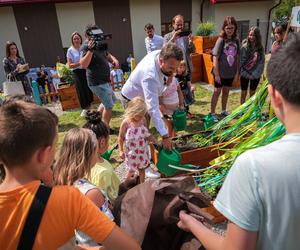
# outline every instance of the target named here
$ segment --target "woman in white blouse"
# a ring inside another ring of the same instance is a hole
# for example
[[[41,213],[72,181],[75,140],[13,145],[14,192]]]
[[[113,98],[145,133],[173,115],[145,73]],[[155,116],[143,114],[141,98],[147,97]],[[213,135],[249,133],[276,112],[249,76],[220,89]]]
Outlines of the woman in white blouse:
[[[79,61],[80,59],[80,48],[82,43],[82,39],[81,35],[77,32],[74,32],[71,36],[71,40],[72,46],[68,49],[67,54],[67,61],[74,74],[75,84],[77,93],[81,107],[83,110],[81,114],[81,116],[85,116],[86,114],[87,109],[89,109],[91,104],[93,101],[93,94],[89,88],[87,83],[86,74],[86,70],[81,68]]]

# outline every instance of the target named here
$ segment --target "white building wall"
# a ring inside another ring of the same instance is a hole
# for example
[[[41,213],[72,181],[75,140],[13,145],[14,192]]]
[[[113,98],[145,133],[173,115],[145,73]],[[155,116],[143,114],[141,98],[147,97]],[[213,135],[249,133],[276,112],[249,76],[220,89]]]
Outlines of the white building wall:
[[[12,7],[0,7],[0,43],[1,47],[0,52],[0,56],[1,62],[5,56],[5,46],[7,41],[14,41],[17,45],[19,52],[20,56],[24,58],[24,56],[20,39]],[[5,75],[3,67],[3,64],[1,63],[0,72],[0,86],[2,89],[2,82],[5,81]]]
[[[250,26],[256,26],[257,20],[259,18],[263,45],[265,45],[265,42],[267,29],[268,13],[270,8],[274,5],[274,1],[265,1],[261,2],[257,1],[252,2],[232,3],[222,4],[218,4],[214,5],[214,20],[216,24],[216,28],[218,33],[220,31],[225,17],[228,16],[234,16],[237,21],[245,21],[250,20]]]
[[[162,35],[161,34],[160,0],[130,0],[130,9],[131,27],[132,31],[133,49],[134,57],[138,63],[146,54],[145,41],[146,34],[145,36],[144,28],[145,24],[150,23],[154,24],[156,34]]]
[[[61,3],[55,4],[58,20],[59,26],[63,47],[69,47],[71,44],[71,35],[74,31],[78,31],[82,36],[84,40],[84,31],[87,24],[94,24],[95,22],[93,7],[92,2],[73,2],[71,3]]]
[[[197,27],[200,22],[200,13],[201,1],[199,0],[192,0],[192,21],[191,25],[192,33],[195,34]]]

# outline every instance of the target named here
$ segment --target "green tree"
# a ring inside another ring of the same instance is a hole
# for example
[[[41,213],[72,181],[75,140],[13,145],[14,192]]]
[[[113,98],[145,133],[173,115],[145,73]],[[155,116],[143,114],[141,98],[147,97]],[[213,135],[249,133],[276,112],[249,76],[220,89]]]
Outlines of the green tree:
[[[295,6],[299,6],[300,4],[300,0],[283,0],[281,4],[275,9],[274,18],[275,16],[275,21],[288,20],[291,14],[292,8]]]

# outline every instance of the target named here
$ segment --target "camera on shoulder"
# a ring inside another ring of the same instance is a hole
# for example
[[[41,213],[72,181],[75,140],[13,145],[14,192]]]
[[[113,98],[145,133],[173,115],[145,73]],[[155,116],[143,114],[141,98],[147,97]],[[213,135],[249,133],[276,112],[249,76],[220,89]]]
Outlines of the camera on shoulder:
[[[109,34],[104,34],[102,30],[100,29],[92,29],[88,31],[87,30],[87,35],[91,37],[95,43],[94,50],[106,50],[108,49],[107,45],[108,44],[104,41],[112,39],[112,34],[108,33]]]

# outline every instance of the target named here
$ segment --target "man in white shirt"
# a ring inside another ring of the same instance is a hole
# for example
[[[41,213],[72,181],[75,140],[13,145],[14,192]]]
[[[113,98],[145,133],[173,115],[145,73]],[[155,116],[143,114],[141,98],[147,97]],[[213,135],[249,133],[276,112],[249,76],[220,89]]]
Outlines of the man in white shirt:
[[[149,24],[146,24],[144,29],[147,36],[145,39],[145,44],[147,52],[148,53],[153,52],[151,51],[159,50],[162,48],[163,44],[163,40],[162,36],[156,35],[155,32],[154,27],[151,23],[147,23]]]
[[[202,243],[206,249],[241,249],[246,250],[250,249],[277,250],[287,249],[292,250],[298,250],[300,245],[300,156],[299,152],[300,144],[300,55],[300,33],[290,34],[286,43],[271,58],[267,70],[267,77],[269,81],[268,91],[275,114],[286,127],[286,135],[280,139],[266,146],[250,150],[238,157],[231,169],[213,205],[229,220],[226,236],[222,237],[209,230],[203,224],[181,210],[178,226],[185,230],[191,231]]]
[[[173,79],[173,75],[178,67],[180,62],[183,58],[183,54],[181,49],[173,43],[162,46],[161,50],[151,52],[143,58],[131,74],[129,78],[123,87],[121,92],[122,98],[122,103],[127,102],[137,96],[144,98],[146,103],[148,112],[154,123],[154,125],[162,138],[162,144],[165,149],[172,149],[172,143],[159,110],[159,96],[161,96],[165,88],[165,86],[171,83]]]

